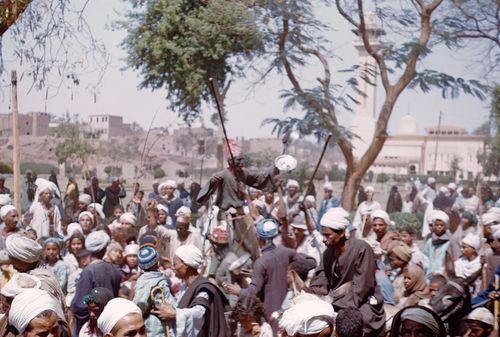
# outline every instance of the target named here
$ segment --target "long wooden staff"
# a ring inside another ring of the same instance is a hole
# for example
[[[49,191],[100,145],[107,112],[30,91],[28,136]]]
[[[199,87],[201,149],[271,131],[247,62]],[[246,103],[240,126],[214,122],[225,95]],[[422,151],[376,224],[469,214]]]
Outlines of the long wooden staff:
[[[230,156],[231,158],[231,163],[234,163],[234,158],[227,134],[226,128],[225,127],[222,106],[216,85],[216,82],[214,78],[209,79],[210,83],[210,87],[212,95],[216,103],[217,110],[223,132],[227,147],[228,147]]]
[[[328,146],[330,140],[332,136],[332,134],[329,134],[327,137],[320,156],[317,163],[314,171],[308,183],[308,187],[307,187],[305,195],[308,195],[312,190],[314,179],[316,175],[320,165],[325,153]]]

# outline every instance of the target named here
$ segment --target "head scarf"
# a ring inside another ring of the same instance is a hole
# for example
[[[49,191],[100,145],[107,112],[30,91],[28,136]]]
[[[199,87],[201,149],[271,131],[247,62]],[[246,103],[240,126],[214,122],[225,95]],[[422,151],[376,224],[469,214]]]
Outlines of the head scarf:
[[[431,313],[421,308],[417,307],[411,307],[404,310],[401,315],[401,324],[406,320],[410,320],[422,324],[432,331],[435,335],[439,335],[440,331],[439,324]]]
[[[405,296],[415,295],[420,298],[424,298],[425,294],[426,287],[426,283],[425,274],[422,268],[418,265],[410,264],[407,268],[407,273],[411,281],[410,282],[409,287],[405,289]]]
[[[177,186],[176,182],[173,180],[167,180],[161,183],[160,182],[159,188],[160,192],[163,188],[170,187],[175,189]]]
[[[52,195],[56,195],[59,199],[60,197],[60,192],[57,186],[52,182],[42,178],[38,178],[37,180],[36,178],[35,184],[37,187],[35,194],[34,201],[34,203],[38,202],[40,194],[48,189]]]
[[[471,247],[475,249],[476,253],[477,252],[480,250],[481,246],[481,240],[479,236],[472,233],[468,233],[462,240],[462,243]]]
[[[83,204],[88,205],[92,203],[92,199],[90,195],[88,194],[83,193],[81,194],[80,194],[78,199],[80,203],[85,203]]]
[[[176,212],[176,217],[177,221],[184,222],[189,222],[189,221],[191,217],[191,210],[187,207],[185,206],[181,206]]]
[[[12,200],[8,194],[0,194],[0,207],[3,206],[12,204]]]
[[[397,257],[403,261],[408,262],[406,263],[410,262],[412,256],[412,252],[411,248],[404,244],[401,244],[392,249],[392,253],[397,256]]]
[[[139,249],[139,245],[135,244],[130,244],[126,246],[124,252],[124,257],[128,256],[129,255],[138,255]]]
[[[307,230],[307,226],[303,213],[301,213],[299,214],[293,218],[292,222],[290,225],[291,227],[300,229],[305,230]]]
[[[486,212],[488,213],[484,213],[481,218],[482,220],[483,225],[487,226],[494,223],[495,222],[500,222],[500,216],[498,216],[494,213],[492,213]]]
[[[125,212],[127,213],[124,213],[120,216],[119,221],[122,224],[126,223],[135,226],[137,220],[134,214],[130,212]]]
[[[266,206],[265,205],[264,201],[257,199],[256,199],[252,201],[252,203],[254,207],[258,207],[262,209]]]
[[[433,223],[437,220],[439,220],[443,222],[447,225],[449,225],[449,216],[444,212],[440,210],[433,210],[431,214],[431,219]]]
[[[368,186],[364,189],[365,193],[371,192],[372,193],[374,193],[374,187],[372,186]]]
[[[376,210],[372,212],[371,212],[370,216],[373,221],[375,218],[379,218],[383,220],[387,226],[394,226],[394,222],[391,221],[389,216],[388,213],[382,210]]]
[[[203,261],[203,257],[202,253],[199,248],[191,244],[187,245],[183,245],[175,250],[175,254],[179,259],[183,261],[183,263],[195,269],[197,269],[202,265]]]
[[[268,219],[264,219],[257,222],[256,227],[256,231],[258,236],[263,239],[271,239],[275,237],[278,233],[278,228],[279,228],[278,224],[275,219],[270,218]]]
[[[456,190],[457,189],[457,185],[454,183],[452,182],[447,185],[448,189]]]
[[[30,289],[22,292],[14,298],[9,313],[9,324],[15,327],[19,333],[24,333],[25,329],[34,318],[44,311],[49,310],[54,311],[61,320],[65,320],[65,317],[58,301],[46,292],[39,289]]]
[[[87,211],[83,211],[85,212],[81,212],[78,217],[78,221],[80,221],[83,216],[88,216],[91,220],[93,224],[94,222],[94,216],[91,212]]]
[[[0,294],[6,297],[13,298],[22,292],[31,289],[40,289],[41,285],[41,281],[36,277],[26,273],[16,273],[1,289]]]
[[[158,211],[162,211],[164,212],[168,215],[169,214],[168,209],[167,207],[161,204],[159,204],[157,205],[157,209]]]
[[[466,319],[469,320],[473,320],[481,322],[491,326],[495,325],[494,324],[495,319],[492,313],[487,309],[483,307],[479,307],[481,308],[477,308],[470,313],[467,317]]]
[[[287,182],[286,187],[287,189],[291,187],[299,188],[299,184],[296,180],[290,179]]]
[[[325,183],[323,187],[324,190],[327,191],[332,191],[333,193],[334,188],[333,190],[333,185],[329,182],[325,182]]]
[[[279,322],[279,326],[285,330],[288,336],[293,336],[297,334],[308,335],[317,334],[329,326],[334,326],[336,314],[331,304],[309,294],[304,294],[294,299],[295,303],[288,309],[284,312]]]
[[[7,254],[12,258],[28,263],[34,263],[40,260],[41,256],[43,252],[43,247],[35,241],[27,237],[20,234],[13,234],[8,236],[5,242]]]
[[[427,182],[428,185],[432,184],[436,182],[435,178],[431,177],[428,177]]]
[[[87,210],[93,209],[92,208],[96,210],[99,215],[101,219],[105,219],[105,215],[103,211],[103,206],[101,204],[97,203],[92,203],[87,206]]]
[[[334,230],[345,230],[350,224],[348,218],[349,214],[344,209],[340,207],[335,207],[337,208],[332,208],[327,211],[322,217],[320,222],[321,226],[330,228]]]
[[[134,302],[121,298],[114,298],[107,303],[97,321],[98,327],[104,335],[109,334],[113,329],[118,322],[124,317],[130,314],[137,314],[142,316],[141,310]]]
[[[3,220],[11,211],[16,210],[17,210],[14,206],[10,205],[6,205],[0,208],[0,219]]]
[[[83,235],[83,230],[80,224],[78,223],[70,223],[67,228],[67,235],[64,237],[64,241],[68,241],[75,233],[79,233]]]
[[[85,248],[92,253],[95,253],[103,251],[106,248],[110,241],[110,238],[107,233],[102,230],[94,232],[93,232],[88,235],[85,241]]]

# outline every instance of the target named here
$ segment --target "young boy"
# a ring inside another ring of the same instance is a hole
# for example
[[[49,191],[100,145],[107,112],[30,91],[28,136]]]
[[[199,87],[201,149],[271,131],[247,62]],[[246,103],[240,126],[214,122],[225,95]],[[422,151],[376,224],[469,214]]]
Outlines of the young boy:
[[[410,226],[402,228],[399,232],[400,236],[402,242],[410,248],[412,252],[410,263],[418,265],[423,266],[424,257],[422,252],[413,241],[415,232]]]
[[[168,281],[166,275],[159,270],[159,255],[155,248],[148,246],[143,246],[139,251],[138,256],[139,262],[139,266],[144,272],[138,279],[136,284],[135,293],[133,301],[141,310],[145,318],[146,331],[148,337],[165,337],[165,322],[159,319],[157,316],[150,314],[150,311],[155,308],[155,303],[160,304],[164,300],[174,307],[176,306],[176,302],[170,291]],[[171,337],[175,332],[172,326],[168,325]],[[154,301],[151,300],[152,293],[154,296]],[[163,299],[161,294],[163,294]]]

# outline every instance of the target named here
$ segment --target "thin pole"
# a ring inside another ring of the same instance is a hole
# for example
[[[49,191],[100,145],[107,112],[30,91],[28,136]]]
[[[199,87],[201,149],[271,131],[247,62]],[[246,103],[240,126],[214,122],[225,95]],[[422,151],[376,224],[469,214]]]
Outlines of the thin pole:
[[[14,187],[14,204],[18,211],[21,212],[21,180],[20,157],[19,132],[18,110],[17,87],[17,75],[16,71],[12,71],[11,77],[12,91],[12,119],[13,141],[13,165]]]
[[[437,160],[438,148],[440,132],[441,128],[442,112],[441,110],[439,113],[438,127],[436,137],[435,155],[434,158],[433,172],[436,174],[437,174],[436,170],[437,166]]]
[[[314,171],[308,183],[308,184],[305,195],[308,195],[312,190],[313,185],[315,176],[316,176],[318,170],[327,148],[330,140],[332,136],[332,134],[329,134],[326,140],[320,156],[317,163],[316,164]]]

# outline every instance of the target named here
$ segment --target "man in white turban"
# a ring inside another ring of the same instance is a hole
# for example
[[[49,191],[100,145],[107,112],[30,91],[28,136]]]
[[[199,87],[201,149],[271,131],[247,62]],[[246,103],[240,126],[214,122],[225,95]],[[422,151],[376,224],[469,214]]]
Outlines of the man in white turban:
[[[479,255],[479,251],[482,244],[481,239],[477,234],[468,233],[462,240],[461,257],[454,262],[454,270],[456,276],[465,279],[472,278],[470,281],[480,276],[478,272],[480,271],[482,266],[481,259]]]
[[[179,208],[180,208],[184,205],[182,200],[175,194],[177,183],[173,180],[168,180],[161,183],[159,187],[159,192],[161,197],[157,201],[168,209],[168,214],[172,216],[172,221],[175,226],[176,220],[175,215]]]
[[[62,309],[58,301],[46,292],[39,289],[30,289],[22,292],[15,297],[12,303],[9,313],[9,324],[16,328],[19,333],[26,337],[28,335],[25,331],[32,330],[43,329],[43,331],[53,331],[57,325],[61,325],[69,334],[68,326],[65,321],[65,317]]]
[[[0,194],[0,209],[3,206],[12,204],[12,200],[9,195],[10,194]]]
[[[378,201],[374,200],[374,190],[373,186],[368,186],[364,189],[366,196],[366,200],[360,203],[356,211],[352,224],[356,237],[360,238],[368,236],[370,226],[368,226],[371,220],[371,215],[374,211],[383,209]]]
[[[137,220],[135,215],[133,213],[129,212],[124,212],[120,217],[119,221],[123,227],[124,226],[126,228],[134,228],[136,225]]]
[[[224,313],[224,308],[228,302],[221,290],[207,279],[199,274],[198,270],[203,261],[202,253],[197,247],[190,245],[178,247],[175,253],[174,260],[174,269],[177,277],[183,280],[186,284],[186,289],[181,291],[179,302],[176,309],[168,303],[164,303],[162,306],[151,312],[166,321],[175,321],[176,325],[176,335],[188,337],[206,336],[210,335],[215,336],[228,336],[228,329]]]
[[[27,272],[34,269],[38,264],[42,256],[43,251],[43,247],[35,241],[27,237],[20,234],[15,234],[8,236],[5,242],[6,247],[6,251],[15,269],[20,272]]]
[[[142,315],[142,313],[139,307],[131,301],[121,298],[114,298],[107,303],[97,321],[97,325],[104,337],[125,337],[129,336],[140,337],[146,337],[146,327]]]
[[[323,216],[329,209],[339,207],[340,204],[338,199],[337,198],[333,196],[333,186],[331,182],[326,182],[323,187],[324,195],[324,197],[318,212],[318,222],[320,222]]]
[[[18,224],[19,220],[19,214],[17,210],[13,205],[7,205],[0,208],[0,224],[2,224],[0,231],[0,249],[5,249],[5,241],[8,236],[20,231]]]
[[[42,179],[37,179],[36,182],[37,188],[34,201],[28,212],[28,217],[31,217],[31,227],[37,232],[37,238],[48,237],[53,237],[57,235],[63,236],[61,225],[61,215],[58,207],[54,207],[51,202],[54,196],[58,195],[59,191],[55,184],[49,181]]]
[[[348,237],[346,233],[349,226],[348,212],[339,207],[330,209],[323,217],[321,223],[322,227],[323,241],[327,247],[323,255],[322,264],[317,268],[316,276],[311,282],[310,288],[313,292],[323,295],[329,293],[333,296],[332,306],[336,312],[349,307],[354,307],[359,309],[363,315],[364,331],[367,336],[376,336],[385,326],[385,317],[382,297],[375,281],[376,261],[372,248],[363,240]]]

